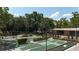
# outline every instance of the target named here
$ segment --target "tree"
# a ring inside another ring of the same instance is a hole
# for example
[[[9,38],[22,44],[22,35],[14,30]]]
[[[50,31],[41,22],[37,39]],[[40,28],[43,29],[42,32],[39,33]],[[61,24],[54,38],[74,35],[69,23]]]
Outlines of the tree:
[[[40,25],[39,25],[43,18],[43,14],[40,14],[34,11],[33,13],[29,14],[25,14],[26,20],[26,26],[28,31],[30,32],[34,32],[38,30]]]
[[[54,22],[53,19],[47,18],[48,17],[44,18],[43,19],[40,24],[40,27],[41,31],[45,31],[49,29],[53,29],[55,25],[54,26]]]
[[[71,22],[71,27],[79,27],[79,13],[77,12],[72,12],[73,16],[70,20]]]
[[[9,20],[10,20],[12,16],[9,12],[8,14],[9,8],[7,7],[0,7],[0,30],[4,32],[5,33],[7,31],[6,26]]]
[[[61,19],[57,21],[57,27],[60,28],[68,28],[69,26],[69,21],[65,18],[61,18]]]

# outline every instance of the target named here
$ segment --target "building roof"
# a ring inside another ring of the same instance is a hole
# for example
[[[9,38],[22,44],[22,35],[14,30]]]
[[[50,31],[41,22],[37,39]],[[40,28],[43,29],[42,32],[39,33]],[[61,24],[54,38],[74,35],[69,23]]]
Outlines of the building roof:
[[[74,31],[79,31],[79,28],[55,28],[50,30],[63,30]]]

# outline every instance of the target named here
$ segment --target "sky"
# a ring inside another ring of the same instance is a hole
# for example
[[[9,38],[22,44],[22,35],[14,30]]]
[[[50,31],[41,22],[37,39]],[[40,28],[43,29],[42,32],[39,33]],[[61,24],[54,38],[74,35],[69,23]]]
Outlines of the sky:
[[[33,11],[37,11],[39,13],[43,13],[44,15],[44,17],[48,17],[54,19],[54,20],[58,20],[63,17],[66,17],[68,19],[72,17],[72,12],[77,12],[75,11],[79,12],[79,8],[77,7],[9,7],[9,13],[13,14],[15,16],[22,16],[26,14],[24,13],[32,13]]]

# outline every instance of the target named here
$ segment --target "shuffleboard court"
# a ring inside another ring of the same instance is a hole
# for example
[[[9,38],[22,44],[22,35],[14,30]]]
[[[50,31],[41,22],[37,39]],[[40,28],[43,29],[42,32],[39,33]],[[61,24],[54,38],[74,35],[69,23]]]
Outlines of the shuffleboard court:
[[[38,41],[34,43],[32,43],[26,44],[15,49],[18,50],[25,51],[23,50],[27,51],[29,50],[30,51],[45,51],[46,49],[46,40],[41,40],[43,41]],[[47,49],[55,48],[55,47],[65,44],[66,42],[62,40],[47,40]]]
[[[66,43],[65,41],[59,40],[55,40],[49,41],[48,39],[47,44],[47,49],[49,49],[62,45]],[[46,41],[41,42],[39,43],[38,41],[38,44],[43,45],[36,48],[32,48],[31,51],[45,51],[46,49]]]
[[[21,47],[19,47],[14,50],[23,50],[21,51],[26,50],[30,50],[32,48],[38,47],[42,45],[31,43],[28,44],[26,44],[19,46]]]

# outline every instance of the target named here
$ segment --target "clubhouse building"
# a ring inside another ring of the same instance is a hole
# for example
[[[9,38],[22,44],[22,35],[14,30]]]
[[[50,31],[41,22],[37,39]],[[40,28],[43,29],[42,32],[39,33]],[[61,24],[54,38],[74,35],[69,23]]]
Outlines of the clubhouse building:
[[[71,40],[79,41],[79,28],[55,28],[50,30],[50,34],[51,34],[53,38],[58,38],[62,39]]]

